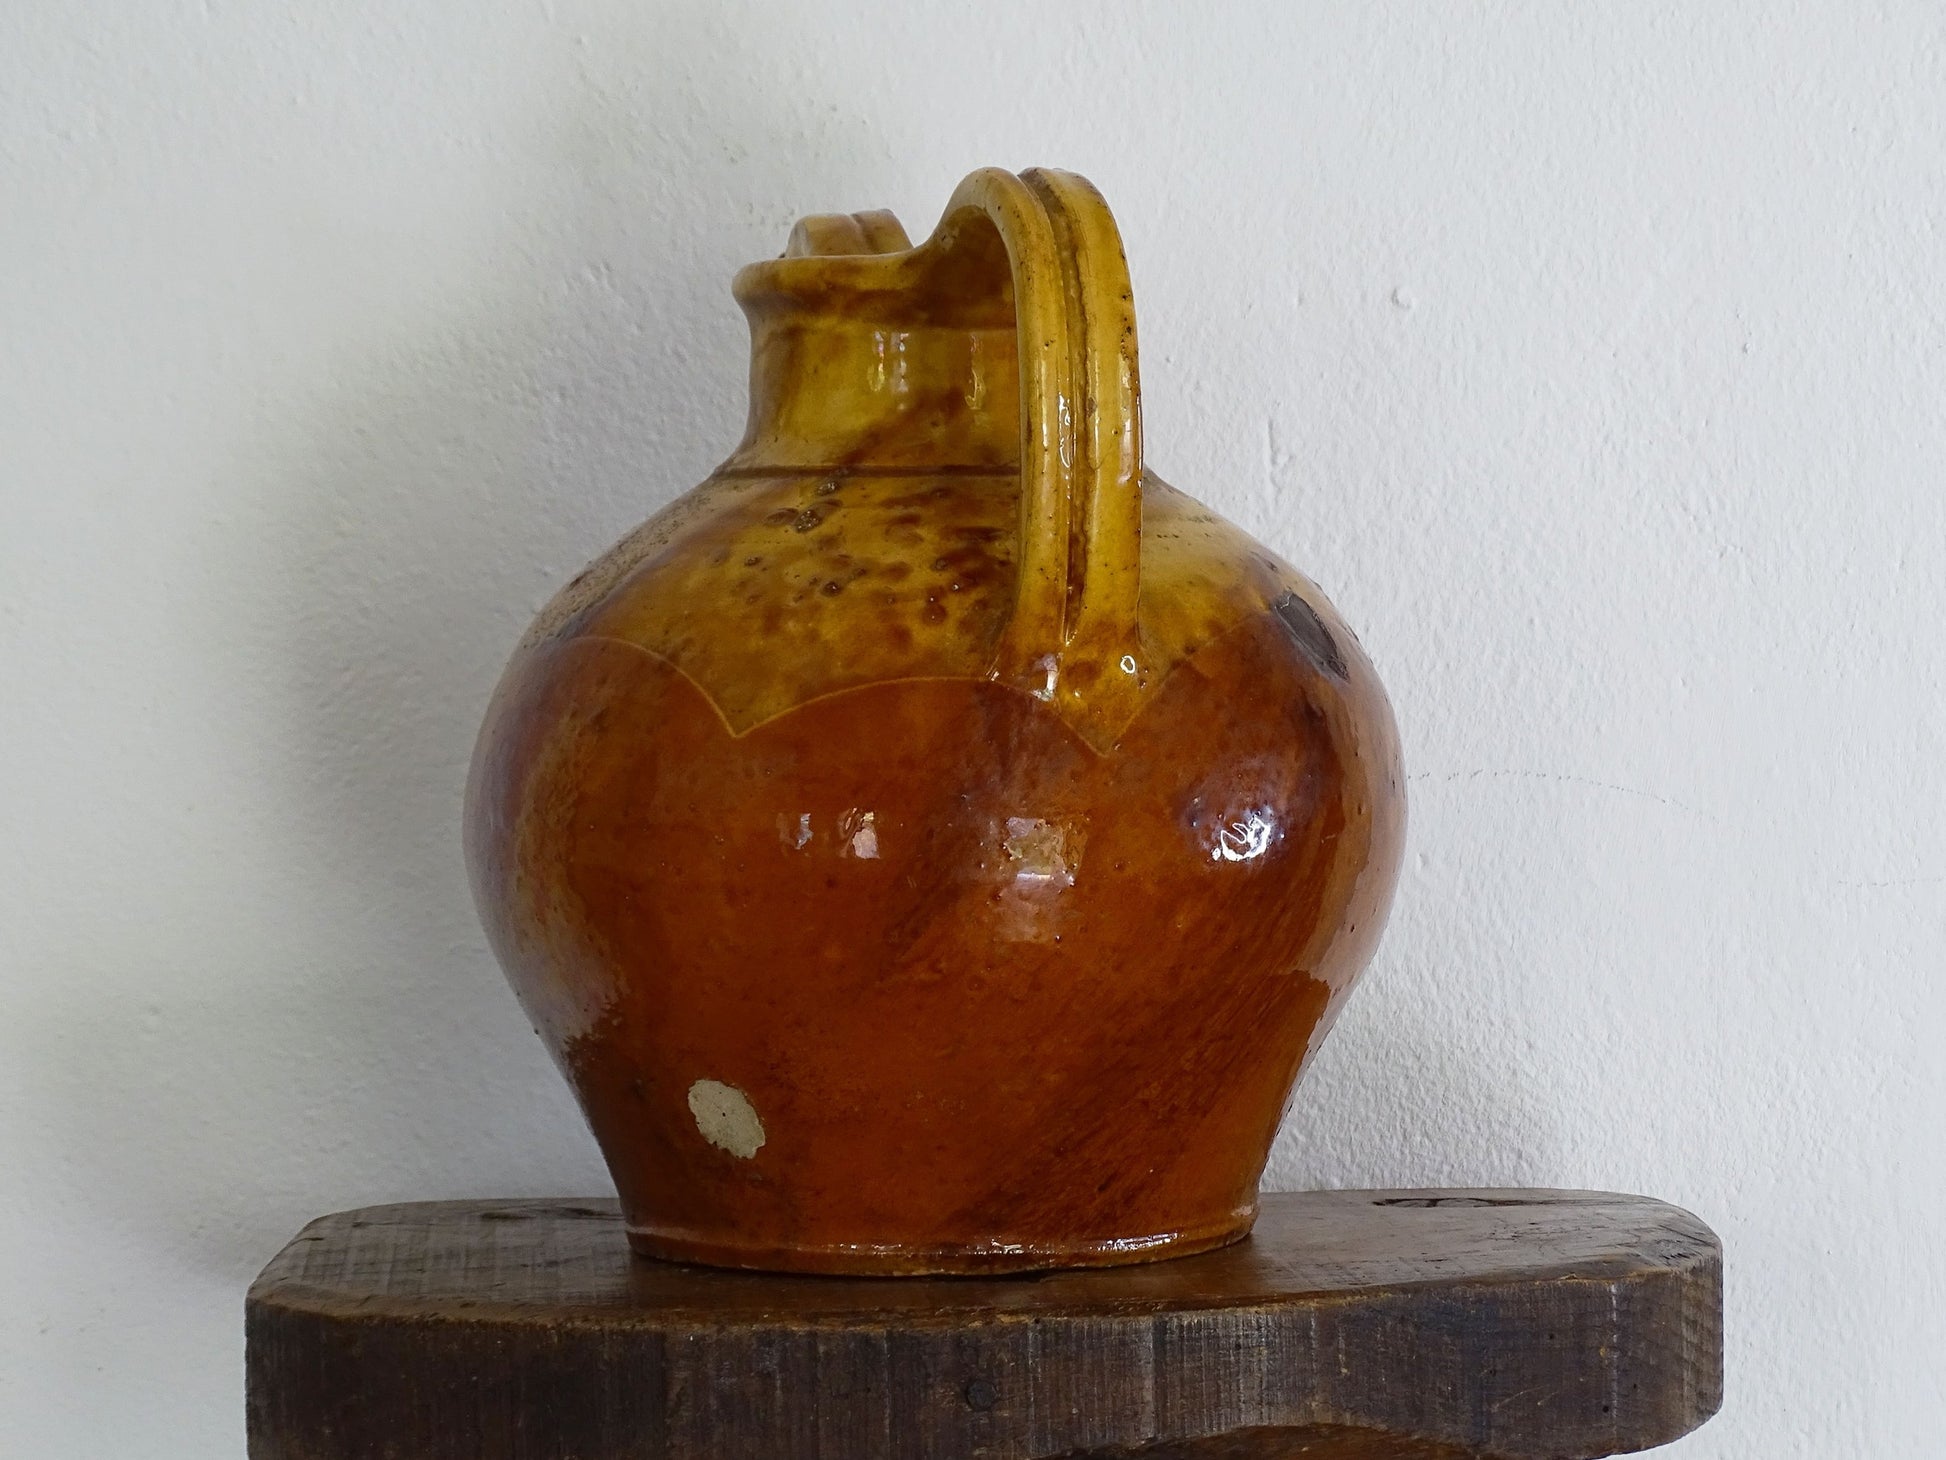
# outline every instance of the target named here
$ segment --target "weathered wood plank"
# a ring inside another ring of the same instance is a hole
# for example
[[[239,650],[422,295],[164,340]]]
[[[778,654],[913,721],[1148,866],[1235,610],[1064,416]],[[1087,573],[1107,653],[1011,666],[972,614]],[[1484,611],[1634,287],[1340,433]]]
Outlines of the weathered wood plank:
[[[1548,1191],[1269,1194],[1253,1238],[1223,1251],[1153,1265],[1000,1279],[828,1279],[714,1271],[631,1258],[612,1203],[531,1201],[418,1204],[336,1214],[311,1224],[252,1286],[248,1308],[249,1453],[257,1460],[654,1460],[1138,1456],[1145,1460],[1302,1456],[1310,1460],[1591,1457],[1658,1446],[1714,1413],[1721,1396],[1721,1250],[1711,1231],[1687,1212],[1639,1197]]]

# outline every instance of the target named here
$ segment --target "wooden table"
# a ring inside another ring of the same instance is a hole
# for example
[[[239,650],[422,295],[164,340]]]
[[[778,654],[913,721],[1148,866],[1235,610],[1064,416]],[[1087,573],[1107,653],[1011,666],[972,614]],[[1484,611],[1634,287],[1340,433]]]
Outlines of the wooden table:
[[[1253,1238],[1223,1251],[1148,1266],[1003,1279],[834,1279],[720,1272],[630,1258],[612,1202],[486,1201],[377,1207],[316,1220],[263,1271],[247,1301],[249,1454],[256,1460],[944,1460],[967,1456],[1340,1460],[1589,1457],[1654,1447],[1697,1427],[1719,1407],[1722,1380],[1720,1243],[1695,1216],[1646,1198],[1583,1192],[1503,1190],[1268,1194]]]

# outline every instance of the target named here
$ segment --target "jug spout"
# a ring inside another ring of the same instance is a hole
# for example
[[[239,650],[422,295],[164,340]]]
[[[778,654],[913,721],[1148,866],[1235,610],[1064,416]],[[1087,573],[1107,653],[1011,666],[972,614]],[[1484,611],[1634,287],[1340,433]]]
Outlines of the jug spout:
[[[744,268],[733,285],[751,329],[750,405],[746,436],[725,467],[765,472],[876,467],[1017,472],[1020,456],[1018,353],[1008,260],[991,235],[913,251],[896,219],[884,212],[807,218],[795,227],[785,257]]]

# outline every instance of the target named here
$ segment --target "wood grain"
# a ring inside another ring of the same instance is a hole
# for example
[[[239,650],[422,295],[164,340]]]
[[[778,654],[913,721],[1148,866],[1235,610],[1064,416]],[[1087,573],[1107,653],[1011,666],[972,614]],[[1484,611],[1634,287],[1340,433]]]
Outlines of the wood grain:
[[[1718,1408],[1722,1384],[1720,1244],[1690,1213],[1640,1197],[1536,1190],[1268,1194],[1253,1238],[1228,1249],[1150,1266],[1016,1278],[854,1279],[762,1275],[680,1266],[631,1257],[612,1202],[528,1201],[416,1204],[342,1213],[314,1221],[261,1274],[247,1301],[249,1450],[255,1460],[639,1460],[1141,1456],[1141,1460],[1338,1460],[1589,1457],[1654,1447],[1693,1429]]]

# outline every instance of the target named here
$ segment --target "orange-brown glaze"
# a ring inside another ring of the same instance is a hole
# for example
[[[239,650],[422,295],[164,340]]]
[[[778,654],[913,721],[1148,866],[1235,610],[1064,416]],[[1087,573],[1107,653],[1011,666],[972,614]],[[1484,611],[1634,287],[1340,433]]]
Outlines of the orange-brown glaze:
[[[634,533],[551,604],[514,658],[483,729],[468,795],[468,852],[490,937],[528,1011],[572,1081],[612,1170],[639,1251],[739,1266],[862,1272],[1003,1270],[1141,1260],[1218,1246],[1248,1231],[1260,1171],[1300,1070],[1376,943],[1396,874],[1404,822],[1397,743],[1382,690],[1358,645],[1313,585],[1197,503],[1142,471],[1125,269],[1098,196],[1062,174],[976,174],[920,249],[882,215],[806,221],[786,258],[745,271],[738,290],[754,322],[753,410],[744,446],[712,480]]]

